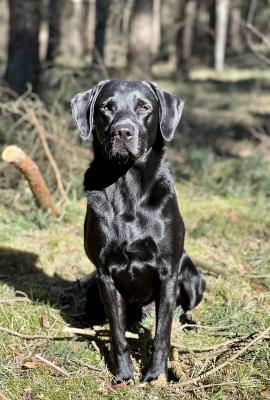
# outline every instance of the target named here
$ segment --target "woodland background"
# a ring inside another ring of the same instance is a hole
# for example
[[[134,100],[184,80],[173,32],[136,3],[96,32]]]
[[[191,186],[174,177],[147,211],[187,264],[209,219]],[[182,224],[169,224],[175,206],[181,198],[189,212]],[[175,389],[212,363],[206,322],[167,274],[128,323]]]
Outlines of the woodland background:
[[[173,399],[183,395],[188,399],[270,399],[269,329],[259,341],[260,334],[270,326],[270,274],[270,204],[270,1],[264,0],[0,0],[0,151],[11,145],[17,145],[37,164],[51,195],[56,216],[38,207],[27,182],[19,170],[9,163],[0,160],[0,399],[122,399]],[[140,339],[129,339],[138,383],[133,387],[111,388],[109,345],[107,336],[94,339],[81,334],[67,339],[63,329],[70,325],[84,329],[87,325],[84,314],[85,280],[92,268],[84,254],[82,238],[85,200],[82,189],[83,174],[92,157],[91,142],[81,142],[71,117],[70,100],[77,92],[86,90],[102,79],[148,79],[156,82],[160,87],[184,98],[185,108],[179,129],[167,149],[176,181],[176,190],[186,227],[186,248],[205,274],[208,288],[203,302],[192,314],[199,324],[197,332],[184,333],[176,319],[171,337],[181,358],[171,364],[170,375],[171,383],[163,388],[138,385],[141,368],[147,364],[154,318],[150,315],[137,330]],[[38,353],[62,369],[57,371],[37,358]],[[184,384],[191,377],[199,377],[198,381]]]

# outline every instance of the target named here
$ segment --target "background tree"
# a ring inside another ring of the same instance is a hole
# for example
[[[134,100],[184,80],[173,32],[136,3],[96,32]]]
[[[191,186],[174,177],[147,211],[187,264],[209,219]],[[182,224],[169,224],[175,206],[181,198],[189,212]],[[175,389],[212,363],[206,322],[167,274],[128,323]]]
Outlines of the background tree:
[[[230,11],[229,30],[229,37],[230,45],[233,51],[238,52],[240,52],[243,48],[242,27],[242,4],[241,0],[237,0],[239,1],[233,3]]]
[[[93,65],[97,65],[104,61],[105,44],[106,32],[107,20],[108,16],[109,0],[97,0],[96,3],[96,20],[95,33],[94,48]]]
[[[39,35],[41,12],[41,2],[34,0],[23,1],[17,0],[9,0],[9,33],[8,56],[7,68],[5,76],[6,80],[10,87],[20,94],[23,93],[28,82],[32,84],[34,90],[37,89],[40,67],[39,54]]]
[[[163,0],[153,0],[153,32],[152,49],[152,53],[157,55],[160,47],[161,39],[161,20],[162,12],[161,14]]]
[[[188,78],[191,60],[193,44],[194,29],[196,16],[196,10],[198,5],[196,0],[185,0],[182,5],[181,1],[182,8],[182,12],[181,14],[184,21],[183,27],[181,27],[177,36],[177,46],[178,50],[177,55],[177,74],[179,77]]]
[[[60,40],[61,28],[60,30],[61,24],[61,11],[63,7],[63,2],[53,0],[49,0],[48,9],[48,28],[49,32],[48,35],[48,43],[47,50],[46,61],[52,62],[59,53]]]
[[[135,1],[131,20],[129,54],[128,66],[129,74],[139,79],[148,79],[151,74],[152,53],[153,13],[152,15],[153,5],[153,0],[137,0]]]
[[[215,41],[214,55],[215,64],[215,68],[217,72],[222,72],[224,67],[225,55],[227,36],[228,21],[229,13],[229,0],[216,0],[216,18]]]

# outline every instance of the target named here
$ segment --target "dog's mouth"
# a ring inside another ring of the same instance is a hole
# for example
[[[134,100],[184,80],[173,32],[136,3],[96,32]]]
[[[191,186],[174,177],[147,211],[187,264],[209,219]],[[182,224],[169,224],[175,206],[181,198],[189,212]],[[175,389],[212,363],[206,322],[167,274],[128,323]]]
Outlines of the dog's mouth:
[[[134,152],[134,150],[123,141],[117,140],[114,138],[112,138],[103,143],[104,154],[110,159],[116,159],[120,160],[124,162],[137,159],[140,156]]]

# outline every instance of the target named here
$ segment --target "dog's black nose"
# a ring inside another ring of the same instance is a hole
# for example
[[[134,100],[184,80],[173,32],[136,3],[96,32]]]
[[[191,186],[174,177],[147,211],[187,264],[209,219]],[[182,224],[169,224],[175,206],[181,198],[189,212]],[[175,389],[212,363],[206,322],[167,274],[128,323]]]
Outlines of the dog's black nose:
[[[116,128],[115,135],[116,136],[124,140],[130,140],[132,138],[132,134],[129,128],[122,127],[117,129]]]

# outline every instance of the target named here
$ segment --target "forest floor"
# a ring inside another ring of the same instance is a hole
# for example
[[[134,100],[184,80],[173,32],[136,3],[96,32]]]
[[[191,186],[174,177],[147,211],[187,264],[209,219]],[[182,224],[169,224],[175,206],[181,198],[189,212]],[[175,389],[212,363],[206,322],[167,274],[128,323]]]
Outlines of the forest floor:
[[[180,134],[170,148],[176,180],[176,190],[187,231],[185,247],[192,258],[199,261],[207,282],[207,289],[203,301],[191,314],[198,324],[198,330],[185,333],[175,317],[171,340],[181,348],[186,347],[191,351],[180,354],[180,382],[170,373],[171,382],[163,388],[148,384],[142,387],[139,383],[141,370],[148,362],[154,318],[150,314],[139,328],[141,340],[129,339],[136,377],[136,385],[114,389],[110,388],[111,376],[108,366],[109,342],[107,337],[96,339],[96,347],[88,337],[81,336],[60,340],[34,338],[26,340],[2,329],[7,328],[25,335],[67,336],[63,330],[66,325],[80,326],[83,322],[84,289],[75,284],[77,278],[86,276],[92,269],[83,251],[83,222],[85,210],[85,198],[75,198],[67,203],[60,218],[53,220],[35,208],[29,192],[18,195],[18,191],[6,190],[1,194],[0,216],[0,399],[48,400],[85,399],[176,399],[183,395],[187,399],[270,399],[270,376],[269,337],[252,344],[253,340],[270,325],[270,244],[269,240],[270,226],[270,179],[269,148],[253,137],[251,131],[254,127],[266,132],[269,127],[270,79],[262,74],[254,77],[254,73],[235,77],[233,70],[224,80],[208,75],[207,71],[194,71],[191,83],[176,85],[171,81],[160,80],[161,85],[183,96],[187,104]],[[178,384],[220,365],[220,369],[215,371],[195,384],[189,384],[183,387]],[[35,358],[38,353],[69,373],[68,377]],[[29,301],[18,301],[18,291],[25,293]],[[217,272],[209,272],[203,264],[217,268]],[[227,342],[237,337],[243,337],[237,344]],[[229,359],[243,351],[236,359]]]

